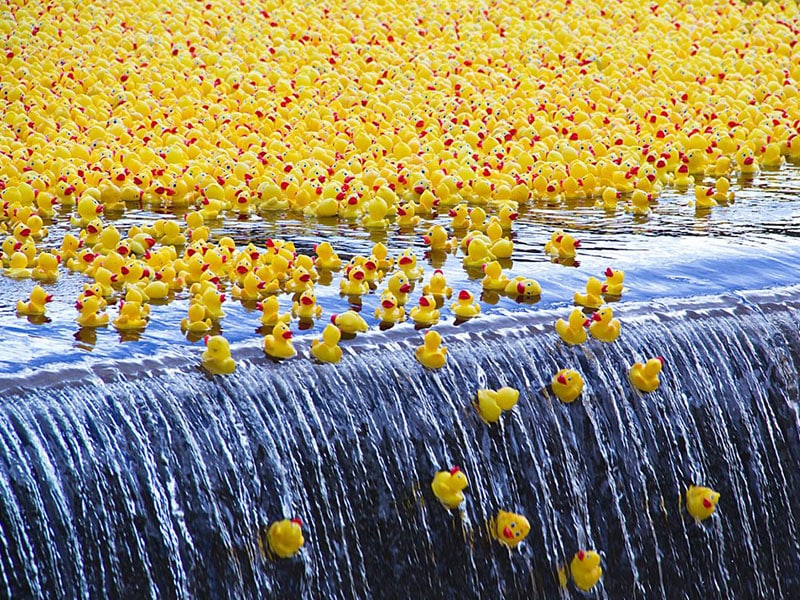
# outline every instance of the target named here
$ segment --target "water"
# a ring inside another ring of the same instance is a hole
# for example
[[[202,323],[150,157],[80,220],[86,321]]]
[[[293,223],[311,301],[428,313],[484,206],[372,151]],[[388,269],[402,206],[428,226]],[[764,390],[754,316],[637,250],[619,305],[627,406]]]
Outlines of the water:
[[[613,345],[592,341],[579,348],[562,345],[551,327],[559,310],[487,318],[458,326],[440,327],[450,351],[447,367],[437,372],[423,370],[412,357],[420,335],[397,329],[352,340],[340,365],[319,365],[307,360],[307,343],[298,344],[301,356],[282,365],[270,362],[247,340],[234,346],[239,365],[234,377],[210,377],[177,350],[159,357],[40,370],[34,377],[6,374],[0,382],[0,597],[321,597],[330,598],[475,596],[518,598],[581,597],[574,589],[559,590],[556,569],[582,547],[603,550],[605,574],[597,594],[600,598],[795,597],[800,593],[800,552],[794,535],[800,515],[798,460],[799,288],[790,287],[665,302],[619,304],[624,333]],[[296,516],[303,520],[307,545],[295,559],[276,561],[263,555],[263,530],[272,520]],[[492,428],[481,422],[469,403],[478,387],[518,386],[521,403]],[[462,513],[449,513],[434,499],[429,485],[434,472],[459,464],[471,481]],[[487,523],[500,508],[522,513],[532,522],[532,533],[518,551],[510,552],[490,537]],[[709,485],[722,494],[716,516],[698,525],[684,511],[680,498],[690,483]],[[634,392],[626,380],[627,366],[655,354],[665,357],[661,388],[648,396]],[[579,370],[588,384],[577,402],[563,406],[545,388],[554,372],[565,365]]]
[[[635,217],[621,209],[612,214],[595,207],[590,200],[552,208],[535,202],[522,207],[514,228],[515,252],[507,271],[509,276],[524,275],[538,279],[544,291],[534,310],[570,306],[573,293],[583,289],[589,276],[601,276],[608,266],[627,271],[625,300],[646,301],[796,284],[798,279],[792,265],[799,261],[800,167],[788,165],[779,170],[762,172],[753,179],[734,182],[736,202],[699,214],[688,204],[694,194],[666,189],[649,218]],[[112,327],[86,330],[76,326],[74,303],[87,278],[64,270],[57,284],[45,286],[55,299],[48,307],[49,322],[36,324],[15,315],[16,300],[28,297],[34,282],[0,279],[0,326],[5,336],[0,348],[0,372],[18,372],[21,360],[33,371],[57,363],[80,363],[97,359],[114,360],[179,350],[199,357],[203,342],[184,338],[179,326],[188,309],[189,292],[178,293],[169,304],[153,306],[147,330],[138,335],[121,335]],[[270,236],[292,240],[300,252],[311,253],[314,244],[327,237],[345,260],[354,254],[368,255],[374,242],[383,241],[394,255],[410,245],[425,268],[425,282],[435,267],[442,267],[453,289],[468,289],[480,297],[484,313],[508,315],[532,310],[531,306],[497,294],[482,294],[477,276],[461,267],[462,254],[445,258],[425,257],[421,235],[432,222],[448,226],[450,219],[445,212],[411,230],[367,231],[350,222],[306,220],[283,214],[254,216],[244,221],[226,219],[213,230],[214,236],[231,235],[242,245],[251,241],[262,246]],[[220,332],[233,341],[260,341],[258,312],[229,298]],[[557,226],[583,239],[577,269],[553,263],[543,252],[543,246]],[[331,314],[351,308],[346,298],[339,297],[339,274],[334,274],[330,282],[316,287],[319,302],[326,312],[310,330],[295,333],[318,336]],[[166,216],[133,208],[112,222],[123,234],[134,224]],[[362,298],[361,312],[373,328],[379,325],[373,314],[385,284]],[[52,224],[43,248],[58,247],[69,224],[64,214]],[[279,295],[282,312],[291,308],[291,294]],[[417,304],[422,286],[418,283],[409,300],[408,308]],[[448,302],[441,318],[453,322]],[[398,326],[411,334],[413,323]],[[112,306],[107,312],[114,318],[118,310]]]

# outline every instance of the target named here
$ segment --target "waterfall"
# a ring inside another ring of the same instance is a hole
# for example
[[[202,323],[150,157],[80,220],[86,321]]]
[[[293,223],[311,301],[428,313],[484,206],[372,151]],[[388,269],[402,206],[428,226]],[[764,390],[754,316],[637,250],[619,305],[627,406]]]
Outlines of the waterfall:
[[[301,356],[277,365],[252,344],[236,347],[237,373],[228,377],[211,377],[199,368],[199,356],[122,362],[0,378],[0,597],[247,598],[506,597],[523,598],[581,597],[574,587],[560,588],[556,571],[581,547],[602,550],[604,574],[596,593],[601,598],[800,597],[800,549],[795,535],[800,518],[800,441],[797,410],[800,349],[797,288],[660,303],[614,305],[624,329],[617,342],[568,347],[556,337],[551,324],[564,310],[481,318],[460,326],[437,326],[450,353],[441,371],[425,371],[412,357],[422,335],[402,327],[344,342],[345,358],[335,366],[310,362],[305,341],[298,343]],[[272,521],[297,516],[303,520],[306,547],[293,559],[275,560],[266,555],[265,527]],[[491,427],[482,422],[470,404],[477,388],[517,386],[521,402]],[[462,511],[446,511],[429,489],[435,472],[458,464],[470,479]],[[491,537],[488,524],[499,509],[522,513],[532,524],[530,536],[512,552]],[[722,493],[715,517],[698,524],[686,513],[682,498],[688,484],[707,485]],[[637,393],[626,380],[629,365],[659,354],[666,361],[658,391]],[[587,382],[582,396],[570,405],[560,403],[546,388],[554,373],[563,366],[577,369]]]

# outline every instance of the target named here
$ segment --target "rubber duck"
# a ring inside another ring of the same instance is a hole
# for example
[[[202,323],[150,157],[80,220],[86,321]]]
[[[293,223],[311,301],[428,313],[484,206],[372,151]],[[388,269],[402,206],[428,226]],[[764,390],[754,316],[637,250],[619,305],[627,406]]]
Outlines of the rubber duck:
[[[159,241],[164,245],[176,246],[178,247],[183,246],[187,243],[187,239],[178,222],[173,220],[166,220],[163,226],[163,233]]]
[[[530,531],[530,523],[524,516],[502,510],[500,510],[494,520],[493,526],[493,531],[496,538],[502,543],[512,549],[516,549],[519,544],[524,540]]]
[[[438,322],[440,313],[436,308],[436,303],[435,298],[431,295],[421,295],[418,306],[411,309],[409,316],[417,325],[432,325]]]
[[[718,205],[714,197],[714,191],[713,187],[699,186],[696,185],[694,189],[695,195],[695,209],[708,209]]]
[[[601,577],[603,572],[600,565],[601,557],[597,552],[590,550],[589,551],[580,550],[574,556],[570,564],[570,574],[575,584],[581,591],[588,592],[597,584]]]
[[[695,179],[689,172],[688,164],[682,163],[675,170],[673,181],[674,186],[679,189],[687,189],[695,184]]]
[[[592,322],[589,326],[589,333],[595,338],[603,342],[612,342],[619,336],[621,328],[620,320],[613,318],[613,310],[610,306],[605,306],[593,314],[591,318]]]
[[[363,267],[359,266],[353,266],[346,269],[345,276],[340,281],[340,293],[344,295],[355,296],[360,296],[369,292],[370,290]]]
[[[446,230],[440,225],[433,225],[423,237],[424,243],[429,246],[431,252],[452,252],[456,250],[458,246],[458,240],[454,237],[449,237]]]
[[[38,283],[32,290],[27,302],[21,300],[17,301],[16,310],[19,315],[35,316],[43,316],[46,311],[46,304],[52,301],[53,297],[44,290]]]
[[[390,223],[386,217],[389,210],[385,201],[379,196],[375,196],[368,202],[366,214],[362,218],[362,225],[367,228],[378,229],[386,228]]]
[[[293,357],[296,352],[291,341],[292,333],[287,324],[282,321],[278,321],[273,327],[271,334],[265,336],[263,343],[264,352],[271,357],[278,359],[285,359]]]
[[[502,412],[511,410],[517,403],[519,398],[519,391],[513,388],[505,386],[496,390],[486,389],[480,389],[477,393],[477,399],[476,410],[483,421],[490,424],[498,421]]]
[[[750,176],[757,174],[760,170],[753,151],[748,145],[744,145],[735,153],[735,159],[739,171],[741,175]]]
[[[645,216],[650,214],[651,210],[650,206],[653,195],[636,188],[631,194],[629,212],[636,216]]]
[[[574,370],[565,368],[558,371],[551,380],[551,388],[554,394],[564,403],[572,403],[581,393],[584,386],[584,381],[580,374]]]
[[[291,317],[290,313],[279,314],[280,305],[277,296],[271,296],[256,305],[257,309],[263,312],[259,320],[263,326],[271,329],[279,321],[287,323],[291,322]]]
[[[417,266],[417,258],[412,249],[408,248],[401,252],[397,260],[397,267],[405,274],[409,281],[413,281],[422,278],[424,271],[422,267]]]
[[[313,340],[311,346],[311,353],[319,360],[323,362],[334,363],[338,363],[341,359],[342,355],[342,351],[338,344],[341,338],[341,331],[333,324],[328,324],[323,330],[321,338]]]
[[[556,240],[557,258],[575,258],[577,251],[581,244],[581,241],[574,238],[571,234],[565,233],[557,237]]]
[[[83,298],[78,300],[75,305],[76,308],[79,312],[76,322],[83,327],[102,327],[107,325],[109,321],[109,315],[101,311],[105,304],[100,296],[94,295],[84,295]]]
[[[503,237],[503,230],[497,218],[493,217],[486,228],[486,232],[490,242],[489,251],[496,259],[506,259],[512,256],[514,245],[512,240],[507,238]]]
[[[494,260],[483,265],[484,276],[481,282],[484,290],[497,291],[504,290],[511,280],[504,274],[501,264],[498,261]]]
[[[621,197],[621,192],[610,186],[604,188],[600,198],[596,201],[595,206],[609,212],[614,212],[617,208],[618,201]]]
[[[398,271],[391,276],[387,282],[387,287],[394,295],[396,303],[401,306],[407,304],[408,294],[412,289],[408,278],[403,271]]]
[[[205,309],[206,316],[214,321],[218,321],[225,317],[225,313],[222,306],[226,299],[225,295],[220,293],[214,284],[206,282],[208,286],[199,294],[199,301]]]
[[[265,294],[266,283],[259,278],[254,272],[248,271],[241,282],[235,283],[231,289],[231,295],[235,298],[245,301],[253,301],[262,298]]]
[[[621,297],[623,292],[624,277],[625,275],[624,271],[617,269],[616,270],[608,267],[604,273],[606,278],[605,284],[603,285],[602,294],[606,296]]]
[[[552,232],[550,237],[545,244],[544,249],[545,254],[556,257],[560,255],[560,241],[564,233],[561,229],[557,229]]]
[[[49,252],[41,252],[37,257],[36,264],[31,273],[32,279],[51,283],[57,281],[58,277],[58,269],[60,262],[59,256]]]
[[[586,341],[588,336],[585,327],[589,326],[591,321],[587,319],[581,309],[577,308],[570,313],[567,321],[560,318],[556,321],[555,328],[560,338],[566,343],[570,345],[577,345]]]
[[[464,257],[462,263],[465,268],[482,268],[484,264],[491,262],[496,258],[492,253],[489,246],[488,239],[483,237],[473,237],[469,239],[467,247],[467,253]]]
[[[449,298],[452,294],[452,288],[448,286],[444,272],[440,269],[435,269],[430,280],[423,288],[423,294],[435,296],[433,298]]]
[[[424,335],[423,345],[419,346],[415,351],[415,357],[425,367],[431,369],[438,369],[444,366],[446,361],[447,348],[441,346],[441,336],[436,330],[427,330]]]
[[[398,303],[395,295],[390,290],[386,290],[381,297],[379,306],[375,311],[375,317],[380,319],[384,323],[396,323],[402,321],[405,317],[405,308]]]
[[[363,269],[365,277],[364,278],[370,288],[378,282],[381,281],[384,275],[383,271],[379,270],[377,266],[379,261],[375,256],[371,256],[366,259],[360,267]]]
[[[449,210],[449,216],[451,217],[450,230],[460,230],[467,229],[470,223],[469,207],[465,204],[459,204],[459,205]]]
[[[358,313],[353,310],[349,310],[339,314],[333,314],[331,317],[331,323],[337,326],[340,330],[342,334],[350,335],[351,336],[357,333],[364,333],[368,331],[368,324]]]
[[[378,242],[373,245],[372,254],[377,260],[377,268],[385,273],[392,269],[395,263],[394,259],[388,256],[388,248],[382,242]]]
[[[78,252],[82,244],[81,240],[76,237],[71,233],[66,233],[62,241],[58,254],[64,262],[65,261],[77,257]]]
[[[314,261],[316,268],[321,269],[335,271],[339,270],[342,264],[341,260],[334,250],[332,246],[329,242],[325,241],[318,244],[314,247],[316,257]]]
[[[408,202],[398,206],[397,211],[396,224],[401,228],[412,228],[421,222],[421,217],[416,215],[416,210],[414,202]]]
[[[212,322],[210,318],[206,318],[206,312],[204,307],[200,302],[196,302],[189,305],[188,312],[188,316],[181,320],[181,330],[185,332],[200,333],[208,332],[212,327]]]
[[[284,286],[287,292],[297,293],[312,290],[314,285],[311,275],[307,269],[301,265],[295,265],[292,269],[290,278],[285,282]]]
[[[126,330],[145,329],[148,320],[143,310],[141,302],[133,301],[121,301],[119,304],[119,316],[112,321],[115,328],[119,330]]]
[[[696,486],[692,485],[688,489],[686,493],[686,502],[687,510],[692,517],[698,522],[709,518],[714,512],[720,497],[719,493],[707,487]]]
[[[458,295],[456,301],[451,306],[451,311],[455,314],[458,319],[465,320],[478,316],[481,311],[481,306],[474,298],[473,294],[467,290],[461,290]]]
[[[322,313],[322,307],[317,304],[316,299],[316,295],[312,289],[308,289],[303,291],[297,301],[293,303],[291,311],[293,316],[301,320],[307,321],[319,318]]]
[[[595,309],[598,308],[604,304],[604,300],[602,296],[604,284],[594,276],[590,276],[586,284],[586,292],[585,294],[578,292],[575,293],[573,298],[576,305],[583,306],[587,308]]]
[[[542,294],[542,289],[540,285],[536,280],[522,276],[518,276],[508,281],[503,293],[516,298],[523,298],[529,300],[538,298]]]
[[[15,279],[24,279],[32,277],[32,269],[28,267],[28,258],[26,254],[20,251],[14,251],[9,260],[9,266],[4,269],[3,271],[6,276]]]
[[[519,216],[518,210],[507,204],[500,207],[498,213],[499,223],[504,231],[508,231],[512,229],[513,223]]]
[[[761,148],[761,154],[759,161],[762,167],[773,169],[779,168],[781,166],[785,163],[785,158],[781,152],[780,144],[771,141]]]
[[[448,471],[440,471],[435,474],[431,484],[432,489],[434,494],[441,503],[448,509],[455,509],[464,502],[464,496],[463,491],[468,485],[468,479],[458,466],[454,466]]]
[[[271,553],[281,558],[289,558],[297,554],[303,546],[305,541],[302,532],[302,524],[300,519],[296,518],[291,520],[286,519],[276,522],[270,525],[267,535],[268,545]]]
[[[93,220],[103,213],[103,206],[92,195],[84,194],[77,203],[76,210],[77,214],[70,218],[71,224],[75,227],[85,227]]]
[[[713,198],[719,203],[731,203],[734,199],[734,193],[730,188],[731,185],[729,180],[724,176],[718,178],[715,182],[714,193]]]
[[[664,360],[660,357],[650,359],[645,363],[635,363],[631,368],[629,374],[629,378],[632,384],[639,390],[646,393],[654,391],[658,388],[660,384],[659,375],[662,369]]]

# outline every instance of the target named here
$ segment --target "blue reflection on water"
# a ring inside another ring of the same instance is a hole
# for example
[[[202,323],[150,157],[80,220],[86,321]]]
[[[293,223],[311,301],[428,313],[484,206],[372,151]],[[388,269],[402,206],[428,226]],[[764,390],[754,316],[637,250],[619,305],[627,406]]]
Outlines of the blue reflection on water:
[[[595,207],[591,200],[555,208],[530,204],[522,207],[513,232],[515,251],[506,271],[509,276],[522,275],[538,280],[543,288],[541,299],[533,305],[488,292],[481,295],[480,273],[462,268],[462,254],[426,258],[421,235],[433,223],[449,226],[447,212],[424,221],[413,230],[368,231],[350,222],[303,220],[290,215],[224,221],[212,235],[230,235],[240,244],[251,242],[262,246],[269,237],[292,240],[300,253],[313,254],[313,245],[324,239],[330,240],[344,261],[356,254],[369,255],[374,242],[385,242],[393,256],[410,245],[426,269],[425,282],[435,268],[442,268],[453,290],[468,289],[480,297],[484,313],[503,313],[572,306],[573,293],[583,289],[589,276],[600,277],[608,266],[626,271],[624,301],[654,301],[664,297],[685,297],[797,284],[796,266],[800,255],[800,168],[790,165],[780,170],[763,172],[754,179],[734,183],[735,203],[700,213],[690,206],[693,192],[665,191],[650,217],[635,217],[620,208],[612,214]],[[180,293],[168,305],[152,305],[150,325],[140,334],[121,334],[112,327],[81,330],[75,322],[74,302],[87,278],[64,270],[57,284],[46,286],[56,299],[48,308],[48,318],[39,321],[15,316],[16,301],[27,297],[34,282],[0,278],[0,324],[3,334],[0,349],[0,372],[10,373],[54,363],[153,355],[165,350],[200,354],[202,341],[186,339],[179,327],[189,305],[188,291]],[[227,314],[218,331],[234,342],[250,340],[260,345],[259,312],[230,299],[224,305]],[[544,254],[543,247],[554,228],[563,228],[582,240],[577,266],[556,265]],[[340,273],[334,273],[329,284],[316,286],[318,300],[324,310],[322,318],[301,334],[318,335],[333,313],[360,306],[339,295]],[[379,323],[373,316],[385,283],[361,298],[360,313],[375,328]],[[134,209],[113,223],[123,232],[132,224],[161,218],[165,215]],[[41,247],[57,247],[68,228],[68,218],[62,217],[51,225],[51,234]],[[423,282],[417,282],[406,309],[416,306]],[[281,312],[291,309],[292,294],[280,294]],[[454,320],[447,301],[442,312],[442,320]],[[413,322],[395,326],[413,332]],[[109,307],[113,319],[118,309]]]

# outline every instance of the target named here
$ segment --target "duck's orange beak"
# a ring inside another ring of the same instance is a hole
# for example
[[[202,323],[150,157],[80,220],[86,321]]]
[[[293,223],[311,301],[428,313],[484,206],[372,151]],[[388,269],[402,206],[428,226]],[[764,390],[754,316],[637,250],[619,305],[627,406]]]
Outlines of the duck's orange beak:
[[[567,380],[565,376],[562,374],[558,376],[557,380],[560,384],[565,385],[567,384]]]
[[[291,339],[293,334],[292,333],[291,331],[285,331],[282,335],[283,338],[287,340]]]
[[[506,526],[503,531],[503,535],[505,538],[512,539],[514,536],[513,531],[509,528],[511,527]]]

